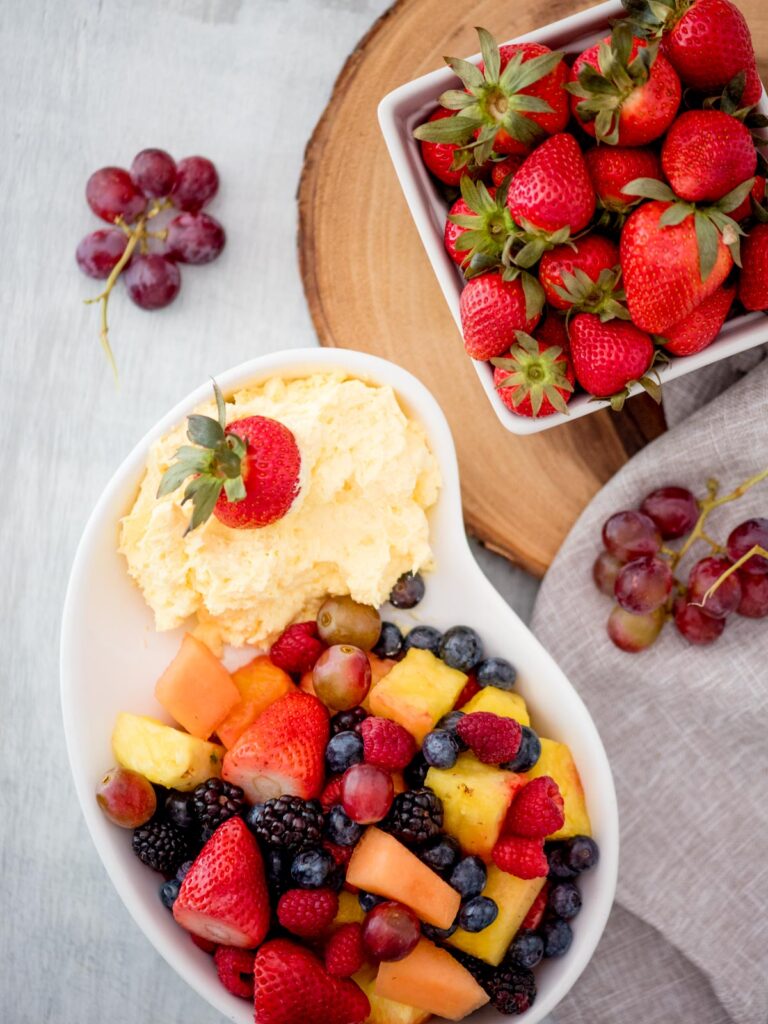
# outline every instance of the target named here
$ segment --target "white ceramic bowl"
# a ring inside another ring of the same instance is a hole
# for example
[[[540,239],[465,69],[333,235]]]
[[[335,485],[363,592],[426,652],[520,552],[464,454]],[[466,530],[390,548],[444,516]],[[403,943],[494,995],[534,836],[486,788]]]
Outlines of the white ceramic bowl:
[[[165,960],[203,997],[232,1022],[252,1024],[253,1007],[227,993],[217,979],[211,958],[196,948],[158,899],[159,876],[142,865],[130,850],[130,832],[111,825],[97,807],[93,791],[102,773],[114,763],[109,740],[116,714],[122,709],[168,719],[153,697],[154,681],[176,652],[181,632],[157,633],[139,590],[129,580],[123,558],[116,552],[118,520],[127,511],[138,489],[149,445],[176,424],[211,393],[208,381],[173,408],[136,446],[111,479],[87,523],[72,570],[64,609],[61,644],[61,689],[65,734],[76,789],[90,833],[109,875],[130,913]],[[530,1024],[540,1021],[569,990],[587,964],[602,933],[614,897],[618,855],[618,815],[611,770],[598,732],[582,701],[557,665],[487,580],[472,557],[464,534],[456,457],[448,425],[436,401],[418,380],[392,363],[353,351],[309,349],[276,354],[248,362],[216,377],[225,393],[275,374],[294,377],[337,367],[372,381],[393,386],[404,409],[423,423],[443,474],[443,490],[430,518],[437,569],[428,576],[427,597],[416,610],[419,620],[444,629],[458,622],[474,626],[484,638],[489,653],[511,657],[520,671],[519,689],[530,705],[533,722],[542,733],[569,743],[580,770],[601,858],[597,868],[583,876],[584,907],[574,924],[575,942],[565,958],[546,962],[536,971],[541,988],[536,1004],[524,1019]],[[474,1018],[487,1024],[503,1020],[495,1011],[485,1009]],[[392,617],[409,626],[416,618],[393,610]]]
[[[378,109],[379,122],[396,172],[421,239],[457,326],[461,332],[459,304],[464,281],[462,273],[445,251],[443,237],[447,207],[421,159],[418,142],[412,136],[413,129],[425,120],[442,92],[454,86],[457,80],[451,70],[446,67],[413,80],[383,97]],[[626,15],[619,0],[609,1],[506,42],[534,41],[571,54],[578,54],[607,34],[610,21]],[[768,341],[768,323],[762,313],[753,313],[727,321],[717,340],[702,352],[686,357],[673,357],[660,371],[662,382],[674,379],[706,365]],[[569,402],[569,415],[558,413],[535,419],[515,415],[503,404],[493,385],[493,369],[488,362],[474,361],[476,372],[496,414],[505,428],[516,434],[529,434],[550,428],[606,407],[604,403],[591,401],[587,394],[579,393]],[[768,116],[768,99],[764,91],[759,109]],[[467,58],[477,65],[480,54]],[[637,385],[632,393],[642,390]]]

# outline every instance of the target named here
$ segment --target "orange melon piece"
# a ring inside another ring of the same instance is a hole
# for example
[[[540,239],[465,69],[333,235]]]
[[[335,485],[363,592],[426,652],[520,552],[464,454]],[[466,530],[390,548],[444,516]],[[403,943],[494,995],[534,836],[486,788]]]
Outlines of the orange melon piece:
[[[376,686],[389,672],[398,662],[390,659],[383,659],[367,651],[367,655],[371,668],[371,681],[369,693],[361,705],[366,711],[371,712],[370,703],[371,693]]]
[[[257,657],[234,672],[231,677],[240,694],[240,699],[217,728],[219,738],[226,748],[232,747],[239,737],[268,706],[295,688],[292,678],[281,669],[274,665],[267,655]]]
[[[375,994],[381,997],[421,1009],[450,1020],[459,1021],[489,1002],[489,996],[467,970],[449,953],[425,939],[421,939],[413,951],[404,959],[394,962],[381,962],[375,985]]]
[[[240,699],[240,694],[229,673],[206,645],[190,634],[185,634],[178,653],[157,682],[155,688],[156,699],[175,720],[192,735],[201,739],[209,738]]]
[[[356,887],[407,905],[425,922],[441,928],[449,927],[458,912],[461,898],[458,893],[394,837],[376,828],[369,828],[356,847],[347,868],[346,882]]]
[[[353,975],[353,979],[365,993],[369,1000],[370,1006],[370,1012],[365,1024],[423,1024],[432,1016],[429,1012],[381,997],[376,992],[377,969],[372,964],[366,964],[360,971]]]

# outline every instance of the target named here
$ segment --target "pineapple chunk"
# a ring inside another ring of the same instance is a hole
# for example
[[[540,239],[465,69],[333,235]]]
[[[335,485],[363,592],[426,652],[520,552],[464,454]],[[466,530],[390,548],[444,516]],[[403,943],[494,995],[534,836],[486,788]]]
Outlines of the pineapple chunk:
[[[466,713],[483,711],[517,720],[521,725],[530,726],[530,719],[524,699],[517,692],[504,691],[498,688],[490,686],[484,688],[471,699],[461,710]]]
[[[564,826],[548,838],[557,839],[568,838],[577,835],[591,835],[591,824],[586,805],[584,792],[579,773],[569,748],[564,744],[541,737],[541,756],[535,766],[524,777],[529,780],[542,776],[549,776],[557,783],[564,801]]]
[[[440,718],[452,709],[467,680],[466,675],[446,665],[429,651],[411,647],[403,660],[395,665],[369,693],[370,709],[374,715],[396,721],[409,731],[420,745],[428,732],[432,730]]]
[[[377,995],[375,989],[377,970],[371,965],[367,965],[354,975],[353,979],[367,995],[370,1003],[370,1013],[366,1020],[366,1024],[422,1024],[430,1018],[431,1014],[426,1011]]]
[[[338,910],[331,926],[333,930],[345,924],[354,923],[363,923],[365,919],[365,914],[360,905],[357,895],[343,889],[339,894],[338,899]]]
[[[220,776],[224,750],[222,746],[198,738],[164,724],[150,717],[121,712],[117,718],[112,736],[113,752],[118,763],[143,775],[152,783],[188,792],[212,776]]]
[[[524,784],[524,776],[481,763],[470,753],[461,754],[451,769],[430,768],[424,783],[442,800],[445,830],[456,838],[464,851],[490,861],[492,849],[497,841],[509,807],[516,793]]]
[[[498,917],[491,925],[477,933],[471,933],[459,928],[447,941],[455,947],[494,966],[500,963],[532,904],[546,882],[546,878],[524,880],[507,873],[493,865],[488,868],[488,879],[483,894],[495,901],[499,909]]]

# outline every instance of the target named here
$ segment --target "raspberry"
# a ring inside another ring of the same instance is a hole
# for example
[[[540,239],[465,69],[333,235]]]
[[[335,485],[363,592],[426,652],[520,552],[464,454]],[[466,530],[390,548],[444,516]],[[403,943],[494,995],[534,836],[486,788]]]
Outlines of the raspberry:
[[[403,726],[396,722],[382,718],[370,717],[364,720],[359,728],[363,741],[364,761],[388,771],[398,771],[406,767],[415,755],[417,749],[414,739]]]
[[[335,804],[341,804],[341,787],[342,775],[338,775],[330,778],[326,784],[320,796],[320,802],[324,812],[327,814]]]
[[[521,930],[535,930],[539,928],[545,912],[548,898],[549,888],[549,883],[545,883],[529,909],[520,927]]]
[[[481,688],[474,675],[470,675],[464,687],[458,697],[454,706],[454,710],[458,710],[471,700],[476,694],[480,692]]]
[[[218,947],[216,943],[201,936],[198,936],[193,933],[189,933],[190,938],[197,947],[207,954],[213,955]]]
[[[524,967],[507,966],[498,970],[494,976],[491,993],[491,1000],[495,1008],[504,1015],[521,1015],[533,1005],[536,995],[536,983],[532,971]]]
[[[522,740],[522,730],[520,724],[514,719],[501,717],[488,712],[473,712],[464,716],[458,723],[456,727],[457,734],[470,748],[480,761],[487,764],[498,765],[511,760],[516,756]]]
[[[325,952],[325,963],[327,972],[333,976],[343,978],[350,977],[362,968],[365,960],[362,938],[362,928],[359,923],[353,922],[341,926],[329,939]]]
[[[493,848],[492,857],[495,864],[503,871],[525,880],[548,876],[548,863],[544,851],[542,840],[536,840],[507,836],[500,839]]]
[[[328,839],[324,839],[322,843],[323,848],[330,853],[337,867],[341,866],[344,867],[348,864],[354,851],[354,846],[345,846],[335,843]]]
[[[214,952],[214,959],[219,979],[224,987],[232,994],[244,999],[253,999],[254,991],[254,969],[255,951],[221,945]]]
[[[311,670],[318,659],[325,649],[325,645],[319,638],[317,627],[315,621],[309,621],[288,626],[272,645],[269,655],[273,664],[291,674],[300,675]]]
[[[559,788],[550,776],[541,776],[529,782],[516,796],[509,810],[505,824],[505,832],[531,839],[542,839],[561,829],[564,823],[564,803]]]
[[[329,888],[319,888],[317,889],[292,889],[282,895],[278,903],[277,916],[281,925],[294,934],[304,938],[312,938],[320,935],[332,922],[338,910],[338,895]]]

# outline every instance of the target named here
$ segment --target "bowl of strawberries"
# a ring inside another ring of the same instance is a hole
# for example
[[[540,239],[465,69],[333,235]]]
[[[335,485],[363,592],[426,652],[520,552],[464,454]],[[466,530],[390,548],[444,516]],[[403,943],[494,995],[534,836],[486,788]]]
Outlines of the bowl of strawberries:
[[[488,31],[478,28],[481,52],[466,59],[446,57],[447,67],[405,84],[382,98],[379,122],[414,221],[484,390],[504,427],[517,434],[531,434],[607,406],[619,410],[627,398],[644,390],[660,401],[660,384],[764,342],[768,336],[763,316],[768,307],[768,212],[765,204],[766,166],[762,153],[768,109],[747,21],[731,0],[610,1],[498,46]]]

